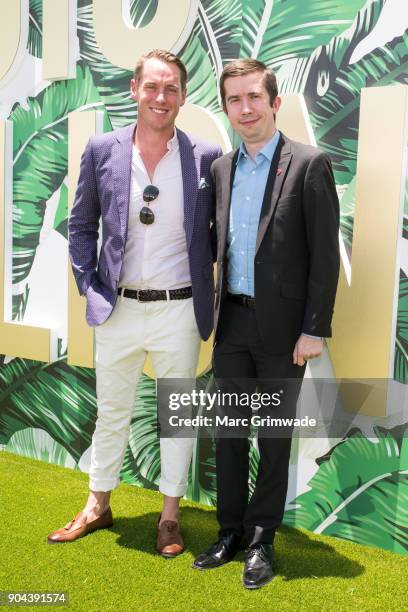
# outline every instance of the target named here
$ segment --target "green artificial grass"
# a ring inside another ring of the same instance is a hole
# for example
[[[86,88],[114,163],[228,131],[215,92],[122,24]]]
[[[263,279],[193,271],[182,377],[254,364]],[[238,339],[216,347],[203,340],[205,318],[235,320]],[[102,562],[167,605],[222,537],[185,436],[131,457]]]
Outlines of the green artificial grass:
[[[50,545],[45,542],[47,534],[70,520],[83,506],[87,492],[87,475],[78,472],[0,451],[0,550],[0,590],[65,591],[69,592],[70,610],[103,612],[107,611],[172,610],[184,611],[313,610],[337,611],[408,610],[408,558],[380,550],[287,528],[280,530],[275,543],[275,562],[277,577],[267,586],[257,591],[248,591],[240,584],[243,565],[242,557],[219,569],[203,572],[190,569],[194,557],[212,542],[216,535],[215,510],[184,501],[182,511],[182,526],[187,549],[183,555],[167,561],[154,553],[155,525],[161,504],[161,497],[159,493],[122,484],[113,494],[112,507],[115,521],[112,529],[95,532],[71,544]],[[45,606],[38,609],[28,605],[25,610],[58,609]]]

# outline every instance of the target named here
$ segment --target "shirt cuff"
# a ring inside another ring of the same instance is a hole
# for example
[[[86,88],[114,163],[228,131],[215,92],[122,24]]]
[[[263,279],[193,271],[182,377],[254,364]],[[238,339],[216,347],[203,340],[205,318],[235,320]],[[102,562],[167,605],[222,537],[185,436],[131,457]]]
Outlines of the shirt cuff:
[[[303,335],[310,338],[314,339],[323,340],[323,337],[316,336],[312,335],[302,332],[302,336]]]

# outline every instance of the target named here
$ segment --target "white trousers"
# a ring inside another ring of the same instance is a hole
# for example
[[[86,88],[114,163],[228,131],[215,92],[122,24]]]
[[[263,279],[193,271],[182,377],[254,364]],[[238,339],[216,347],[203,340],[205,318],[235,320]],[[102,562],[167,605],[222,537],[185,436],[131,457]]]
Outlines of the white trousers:
[[[96,491],[109,491],[119,486],[119,474],[127,445],[137,383],[142,372],[147,353],[151,356],[157,378],[195,378],[200,346],[200,338],[195,318],[192,299],[162,301],[141,303],[134,299],[120,296],[112,313],[105,323],[95,328],[96,356],[97,421],[92,441],[90,475],[90,489]],[[183,496],[186,491],[194,439],[181,438],[175,439],[160,439],[161,471],[159,489],[163,494],[174,497]]]

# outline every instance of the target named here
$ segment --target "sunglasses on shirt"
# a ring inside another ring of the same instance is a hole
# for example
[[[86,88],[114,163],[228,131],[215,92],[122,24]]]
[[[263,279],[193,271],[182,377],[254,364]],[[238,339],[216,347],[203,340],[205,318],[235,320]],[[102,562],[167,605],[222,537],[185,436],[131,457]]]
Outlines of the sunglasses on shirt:
[[[149,185],[144,188],[143,194],[143,201],[147,203],[147,206],[143,206],[143,207],[140,211],[139,216],[140,222],[145,225],[149,225],[153,223],[155,219],[154,213],[149,206],[150,202],[154,201],[159,195],[159,189],[153,185]]]

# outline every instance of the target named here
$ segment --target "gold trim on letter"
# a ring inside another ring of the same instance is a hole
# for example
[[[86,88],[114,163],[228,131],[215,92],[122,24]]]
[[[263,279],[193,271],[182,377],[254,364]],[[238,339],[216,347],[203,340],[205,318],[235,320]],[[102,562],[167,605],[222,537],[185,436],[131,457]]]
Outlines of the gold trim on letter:
[[[405,177],[405,166],[407,96],[408,88],[404,86],[369,87],[362,90],[361,96],[356,183],[356,201],[354,221],[351,276],[350,286],[343,268],[341,272],[333,320],[333,337],[328,343],[331,357],[337,378],[371,379],[392,379],[393,339],[393,316],[398,294],[397,246],[400,235],[400,219],[402,215]],[[386,385],[379,385],[380,392],[371,394],[363,404],[357,405],[350,402],[347,408],[371,415],[386,415]]]
[[[76,2],[72,0],[43,0],[43,50],[42,73],[43,78],[49,80],[58,80],[75,78],[74,39],[76,35]]]
[[[18,69],[19,62],[24,56],[26,52],[28,32],[29,0],[14,0],[10,2],[3,0],[0,4],[0,39],[1,43],[0,64],[0,81],[5,78],[4,82],[9,81],[14,77],[15,69]]]

